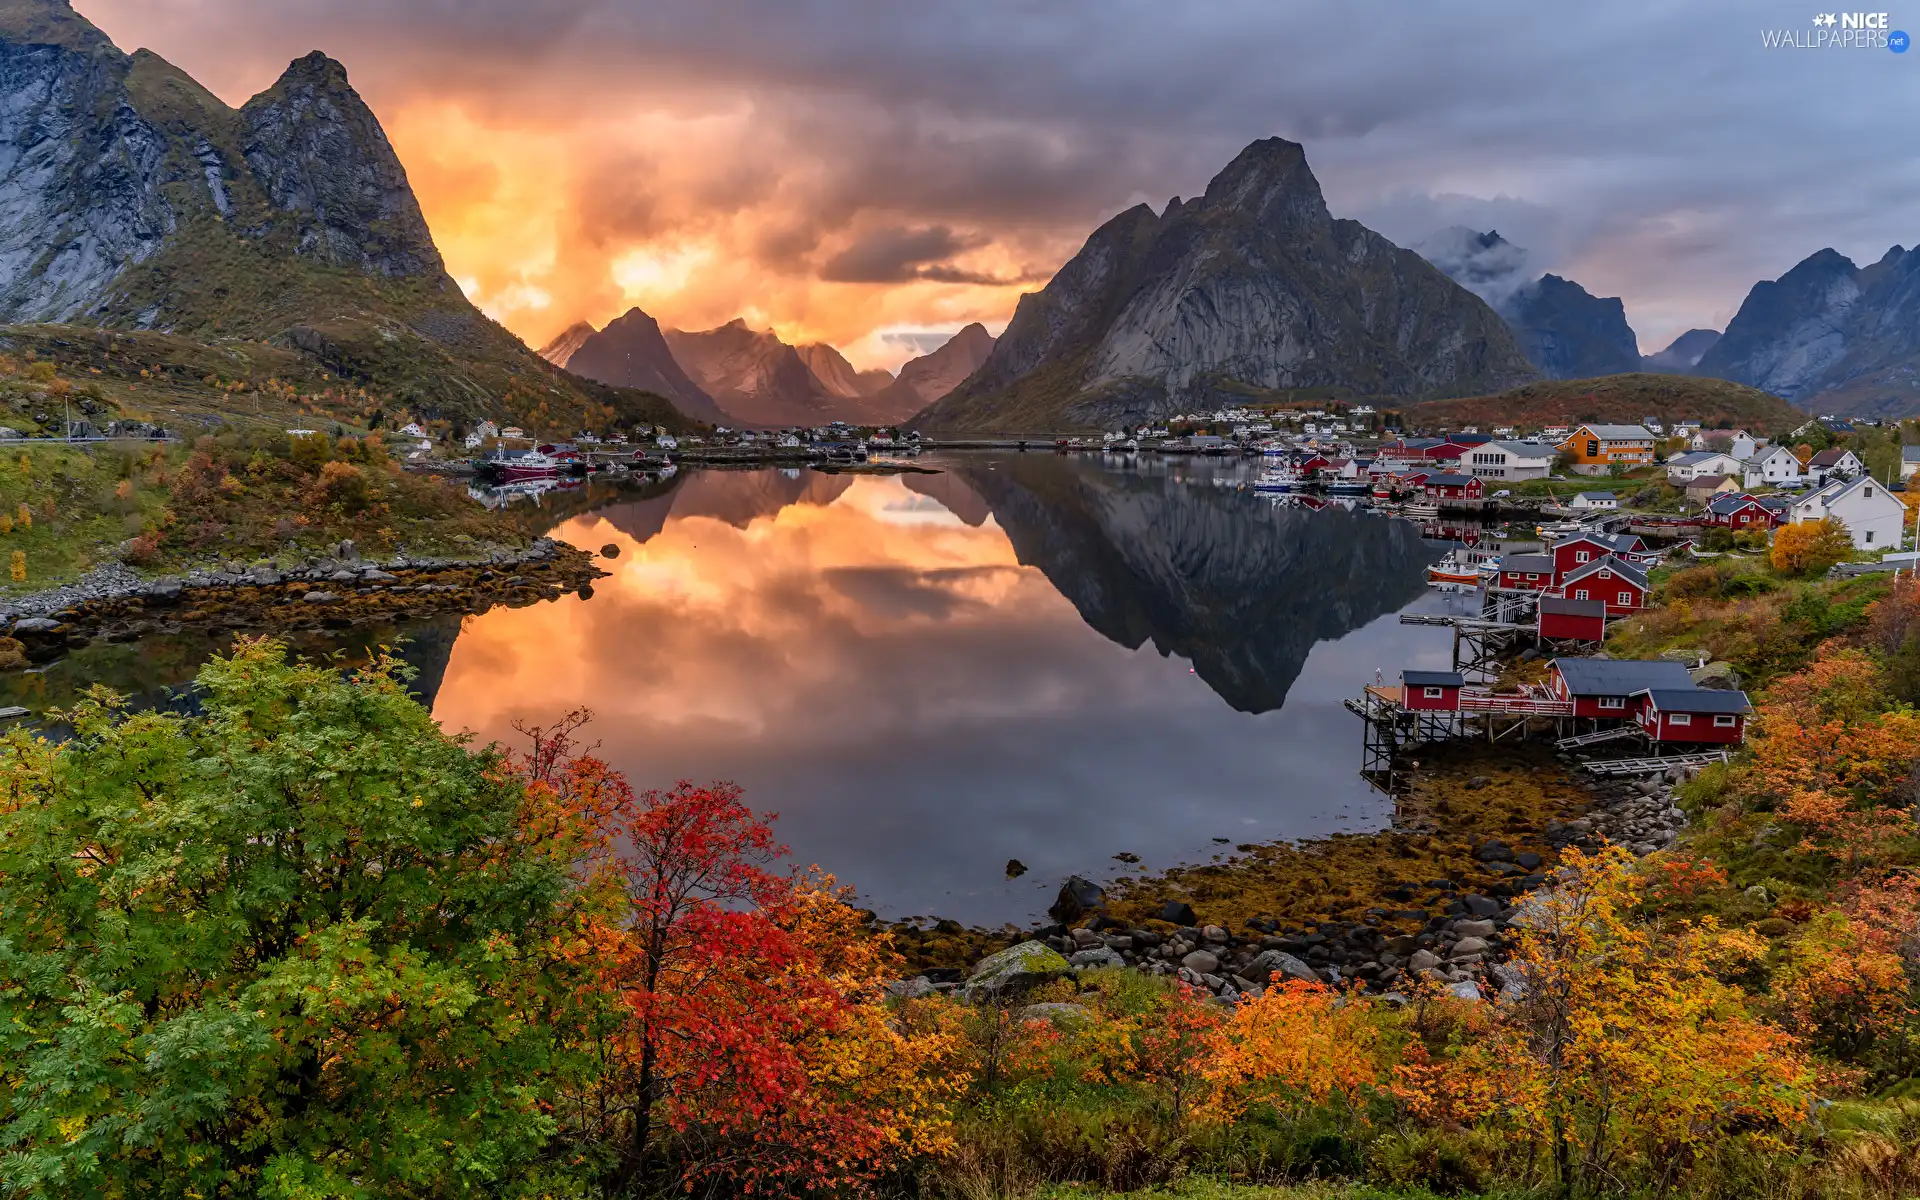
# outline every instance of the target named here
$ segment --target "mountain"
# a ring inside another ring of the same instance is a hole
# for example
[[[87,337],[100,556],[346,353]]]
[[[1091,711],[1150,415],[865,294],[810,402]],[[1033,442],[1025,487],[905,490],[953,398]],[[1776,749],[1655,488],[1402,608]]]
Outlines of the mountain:
[[[1455,281],[1489,303],[1508,325],[1529,361],[1542,374],[1552,379],[1576,379],[1643,369],[1636,336],[1627,323],[1621,300],[1593,296],[1577,283],[1553,274],[1531,277],[1526,250],[1507,241],[1496,231],[1481,233],[1457,225],[1440,231],[1418,244],[1417,252]]]
[[[1702,357],[1722,336],[1719,331],[1708,329],[1691,329],[1679,336],[1663,350],[1642,359],[1641,370],[1659,373],[1686,373],[1692,371]]]
[[[1572,379],[1638,371],[1642,364],[1636,337],[1626,320],[1621,299],[1594,297],[1579,284],[1550,273],[1515,291],[1499,310],[1512,329],[1527,359],[1544,375],[1552,379]]]
[[[762,426],[815,425],[841,418],[842,405],[809,368],[795,348],[782,342],[773,332],[751,330],[741,318],[722,326],[698,332],[667,330],[663,336],[674,357],[689,374],[736,423]]]
[[[538,350],[539,355],[557,367],[565,368],[575,351],[598,332],[590,322],[577,321]]]
[[[1320,512],[1248,503],[1243,493],[1204,487],[1168,488],[1155,478],[1107,472],[1081,458],[1025,454],[996,462],[965,458],[948,468],[956,483],[983,499],[1024,565],[1037,567],[1097,632],[1132,650],[1150,641],[1160,653],[1188,659],[1197,676],[1239,712],[1258,713],[1280,708],[1313,648],[1406,605],[1424,589],[1426,567],[1443,551],[1410,523],[1335,508]],[[907,477],[914,490],[941,498],[927,483],[943,477]]]
[[[883,423],[905,422],[950,392],[975,371],[991,353],[996,340],[977,322],[965,326],[939,347],[904,364],[891,384],[873,396],[868,405]]]
[[[9,0],[0,6],[0,321],[17,325],[64,323],[167,334],[236,346],[253,343],[296,350],[341,382],[367,390],[375,405],[404,408],[426,416],[529,415],[543,405],[555,424],[681,420],[660,398],[605,387],[562,374],[477,310],[449,276],[401,165],[375,116],[349,84],[345,68],[317,51],[293,62],[273,85],[235,110],[153,52],[123,53],[63,0]],[[527,415],[501,403],[509,396],[523,404]]]
[[[962,385],[914,420],[932,430],[1106,427],[1168,416],[1184,409],[1312,391],[1358,396],[1459,394],[1519,383],[1535,375],[1497,314],[1415,253],[1401,249],[1356,222],[1331,218],[1301,146],[1276,138],[1253,143],[1212,180],[1200,199],[1170,202],[1162,215],[1141,204],[1104,223],[1040,292],[1025,295],[985,363]]]
[[[845,399],[855,399],[879,393],[894,381],[893,374],[884,370],[857,371],[837,349],[825,343],[807,343],[795,347],[796,352],[829,394]]]
[[[688,417],[707,424],[728,425],[736,423],[682,368],[654,318],[636,306],[598,332],[583,339],[563,363],[571,373],[611,385],[639,389],[663,396]],[[561,336],[563,340],[579,329],[592,329],[582,322]]]
[[[1755,284],[1723,335],[1697,362],[1694,372],[1762,387],[1812,410],[1878,417],[1911,415],[1920,411],[1920,246],[1908,251],[1895,245],[1876,263],[1862,269],[1830,247],[1814,253],[1776,280]]]
[[[996,341],[979,322],[964,327],[938,349],[902,364],[896,381],[920,399],[923,406],[941,399],[965,380],[988,359]]]
[[[1668,422],[1692,418],[1710,426],[1725,424],[1763,431],[1786,431],[1804,421],[1804,415],[1779,397],[1757,389],[1722,380],[1668,374],[1630,373],[1589,379],[1535,382],[1494,395],[1423,402],[1406,407],[1403,414],[1410,429],[1457,429],[1471,425],[1483,430],[1507,424],[1530,428],[1587,421],[1634,425],[1649,416]]]

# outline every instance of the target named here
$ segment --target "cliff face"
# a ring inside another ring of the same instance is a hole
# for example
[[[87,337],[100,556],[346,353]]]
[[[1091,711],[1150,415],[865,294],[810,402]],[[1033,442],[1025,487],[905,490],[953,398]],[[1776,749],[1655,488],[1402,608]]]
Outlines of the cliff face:
[[[1719,331],[1708,329],[1691,329],[1682,334],[1665,348],[1642,359],[1641,370],[1658,373],[1690,373],[1705,354],[1722,337]]]
[[[210,339],[268,341],[310,355],[336,376],[427,415],[497,415],[500,396],[539,389],[557,419],[612,409],[620,420],[684,423],[663,401],[562,376],[470,303],[447,273],[403,168],[376,117],[349,84],[344,67],[316,51],[294,62],[272,86],[235,110],[151,51],[124,54],[63,0],[8,0],[0,5],[0,323],[76,322]]]
[[[664,337],[676,360],[722,409],[739,423],[764,426],[815,425],[843,417],[843,407],[806,365],[797,351],[769,331],[752,330],[741,318],[714,329],[694,332],[667,330]]]
[[[1094,629],[1129,649],[1151,641],[1160,652],[1188,659],[1198,676],[1235,709],[1256,714],[1280,707],[1315,644],[1344,634],[1409,603],[1425,587],[1425,567],[1443,551],[1408,523],[1362,513],[1273,508],[1238,493],[1203,487],[1164,487],[1159,480],[1101,471],[1077,459],[1030,455],[994,463],[960,462],[948,470],[986,503],[1023,564],[1038,567]]]
[[[1550,273],[1516,291],[1501,310],[1529,361],[1544,375],[1552,379],[1579,379],[1641,370],[1638,342],[1626,319],[1621,299],[1614,297],[1595,297],[1575,282]]]
[[[1776,280],[1755,284],[1724,334],[1696,363],[1694,372],[1764,388],[1810,409],[1882,417],[1920,413],[1920,248],[1908,250],[1896,245],[1879,261],[1863,269],[1830,248],[1813,254]]]
[[[1205,195],[1157,214],[1142,204],[1106,222],[1041,292],[1025,296],[986,362],[964,384],[915,420],[925,428],[1046,428],[1117,425],[1232,400],[1320,388],[1358,396],[1436,396],[1498,390],[1536,375],[1497,314],[1412,251],[1402,250],[1356,222],[1332,219],[1299,145],[1271,138],[1251,145],[1210,183]]]

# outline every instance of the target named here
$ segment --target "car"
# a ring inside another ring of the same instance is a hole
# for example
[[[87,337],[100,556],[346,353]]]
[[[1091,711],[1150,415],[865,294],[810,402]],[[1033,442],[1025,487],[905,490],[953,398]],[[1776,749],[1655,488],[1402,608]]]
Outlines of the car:
[[[1493,499],[1510,497],[1512,493],[1510,489],[1501,489],[1492,494]]]

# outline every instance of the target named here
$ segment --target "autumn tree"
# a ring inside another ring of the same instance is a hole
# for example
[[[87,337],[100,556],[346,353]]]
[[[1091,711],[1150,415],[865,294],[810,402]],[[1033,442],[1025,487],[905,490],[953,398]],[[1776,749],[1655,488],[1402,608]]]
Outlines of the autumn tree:
[[[1818,520],[1797,522],[1780,527],[1774,534],[1770,561],[1777,572],[1789,575],[1805,575],[1821,573],[1838,563],[1849,559],[1853,552],[1851,537],[1844,523],[1837,518],[1829,517]]]
[[[524,833],[522,786],[490,758],[445,735],[406,690],[390,658],[349,676],[331,666],[289,664],[277,644],[254,640],[201,671],[203,716],[131,710],[99,690],[66,715],[73,736],[55,743],[15,730],[0,745],[0,1095],[7,1107],[0,1185],[16,1196],[145,1195],[401,1196],[546,1194],[542,1153],[554,1127],[541,1095],[563,1060],[555,1032],[570,1027],[576,990],[563,965],[542,956],[570,866]]]

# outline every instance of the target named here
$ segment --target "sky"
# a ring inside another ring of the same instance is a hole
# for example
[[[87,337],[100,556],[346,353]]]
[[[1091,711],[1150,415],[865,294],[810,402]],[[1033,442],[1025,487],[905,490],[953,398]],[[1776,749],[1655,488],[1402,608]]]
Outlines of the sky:
[[[579,318],[601,324],[637,304],[671,327],[708,328],[740,315],[793,341],[829,340],[861,367],[894,365],[972,319],[998,332],[1022,292],[1039,288],[1102,220],[1134,204],[1193,195],[1250,140],[1276,135],[1302,142],[1332,210],[1411,246],[1452,225],[1494,229],[1527,252],[1528,269],[1572,277],[1597,294],[1619,296],[1646,352],[1693,326],[1724,327],[1749,287],[1828,245],[1864,264],[1920,236],[1920,158],[1901,146],[1904,119],[1920,100],[1920,51],[1763,48],[1762,30],[1812,31],[1810,6],[1778,0],[1610,0],[1603,4],[1373,0],[418,0],[77,0],[76,6],[127,50],[149,47],[237,105],[313,48],[342,60],[399,151],[451,272],[482,307],[536,346]],[[1920,31],[1920,9],[1889,18]]]

